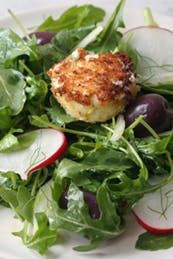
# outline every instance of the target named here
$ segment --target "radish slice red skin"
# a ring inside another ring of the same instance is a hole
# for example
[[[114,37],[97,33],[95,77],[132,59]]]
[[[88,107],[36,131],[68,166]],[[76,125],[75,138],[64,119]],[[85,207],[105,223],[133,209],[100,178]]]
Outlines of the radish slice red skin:
[[[148,85],[155,86],[159,84],[171,84],[173,80],[173,77],[171,69],[173,65],[173,47],[172,43],[173,39],[173,31],[164,28],[152,26],[139,26],[131,29],[125,32],[120,43],[120,51],[127,51],[123,49],[124,43],[128,43],[130,47],[136,51],[136,53],[141,53],[138,56],[138,60],[136,70],[138,77],[139,82],[144,83]],[[161,51],[164,49],[165,51]]]
[[[146,26],[142,25],[140,26],[134,27],[124,32],[124,35],[128,34],[129,32],[133,32],[135,30],[142,29],[145,28],[143,29],[148,28],[153,29],[157,29],[161,30],[166,31],[172,34],[173,32],[172,30],[162,27],[152,26]]]
[[[136,204],[133,209],[133,213],[138,223],[145,229],[149,232],[153,233],[154,234],[172,234],[173,232],[173,181],[171,181],[171,182],[165,185],[161,188],[155,191],[150,193],[146,193]],[[153,185],[162,179],[157,178],[157,179],[154,178],[149,180]]]
[[[45,167],[50,164],[54,162],[58,159],[64,154],[67,149],[68,145],[67,139],[64,133],[61,132],[57,130],[59,134],[62,134],[63,143],[61,147],[50,157],[39,164],[32,168],[28,171],[28,174],[33,173],[35,171],[40,169],[41,168]]]
[[[0,172],[6,172],[11,171],[15,172],[20,175],[22,179],[26,179],[29,174],[50,164],[61,157],[65,152],[68,146],[66,137],[64,133],[55,129],[48,128],[46,129],[41,129],[35,130],[36,136],[34,141],[28,148],[21,150],[14,151],[7,153],[0,153]]]
[[[147,224],[139,217],[134,213],[136,212],[133,212],[133,214],[135,217],[140,226],[141,226],[146,230],[149,232],[153,233],[154,234],[160,235],[161,234],[172,234],[173,232],[173,228],[167,229],[165,229],[155,228]]]

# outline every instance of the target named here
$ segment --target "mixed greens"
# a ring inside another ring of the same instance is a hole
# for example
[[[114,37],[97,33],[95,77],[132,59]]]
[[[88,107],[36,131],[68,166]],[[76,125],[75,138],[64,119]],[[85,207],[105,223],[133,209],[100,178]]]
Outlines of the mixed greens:
[[[0,172],[0,203],[4,206],[11,207],[17,218],[23,222],[23,228],[14,234],[22,238],[24,244],[29,248],[34,249],[43,255],[52,245],[57,244],[63,229],[81,234],[89,240],[89,244],[81,245],[73,248],[78,251],[88,251],[95,248],[106,240],[116,237],[126,230],[125,218],[131,211],[136,202],[146,193],[156,190],[173,180],[173,133],[171,129],[159,135],[146,123],[143,117],[139,116],[136,121],[126,128],[122,127],[123,117],[113,118],[109,122],[92,124],[77,121],[69,116],[65,112],[53,98],[49,90],[50,84],[46,71],[54,64],[68,56],[82,40],[98,27],[97,23],[103,20],[105,13],[102,9],[91,5],[73,6],[55,20],[50,16],[35,30],[45,32],[54,32],[51,42],[42,45],[38,44],[36,34],[23,39],[9,29],[0,28],[0,152],[10,152],[28,147],[34,141],[33,130],[40,128],[53,128],[66,132],[69,143],[68,151],[60,160],[51,165],[39,170],[28,176],[28,180],[22,180],[16,172]],[[121,42],[122,34],[119,29],[124,26],[122,17],[125,1],[121,0],[110,18],[102,30],[93,41],[87,44],[86,49],[97,52],[113,51],[117,49],[128,52],[137,67],[137,54],[127,42]],[[134,130],[141,123],[151,134],[145,138],[135,137]],[[165,97],[172,106],[173,87],[169,87],[169,91],[165,93],[164,88],[158,87],[159,93]],[[150,245],[145,244],[143,235],[138,242],[137,247],[149,249]],[[147,84],[139,82],[141,87],[141,93],[152,92]],[[154,185],[149,180],[152,176],[160,179],[160,175],[163,179]],[[163,242],[157,243],[156,249],[165,247]],[[172,237],[169,236],[169,247],[173,245]],[[121,134],[117,135],[117,128],[121,130]],[[155,238],[155,235],[150,235],[150,240]],[[138,245],[141,239],[143,244]]]

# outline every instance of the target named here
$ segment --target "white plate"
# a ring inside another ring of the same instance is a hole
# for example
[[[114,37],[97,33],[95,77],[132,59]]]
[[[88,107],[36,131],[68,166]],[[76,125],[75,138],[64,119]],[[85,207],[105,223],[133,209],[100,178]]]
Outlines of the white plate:
[[[121,259],[173,259],[173,249],[163,250],[155,252],[145,251],[141,251],[134,248],[136,240],[139,234],[143,232],[142,228],[137,225],[134,218],[129,218],[126,232],[115,240],[109,241],[101,248],[89,253],[79,253],[72,250],[72,246],[79,244],[83,240],[80,236],[67,234],[67,238],[59,245],[57,245],[52,248],[47,256],[41,256],[37,253],[26,248],[22,243],[20,239],[12,235],[11,232],[18,230],[16,220],[12,217],[14,216],[11,210],[1,207],[0,212],[1,221],[0,219],[0,259],[41,259],[45,258],[50,259],[88,259],[96,259],[100,258],[113,259],[114,258]],[[22,22],[27,28],[31,28],[37,24],[50,14],[56,16],[66,9],[69,5],[65,5],[65,0],[61,4],[40,10],[35,10],[32,12],[27,13],[27,12],[17,15]],[[143,19],[142,11],[131,10],[126,6],[124,14],[127,27],[142,25],[144,24]],[[155,17],[160,26],[173,29],[173,19],[165,16],[156,14]],[[109,13],[113,10],[114,6],[105,1],[96,0],[91,2],[96,5],[101,6]],[[6,18],[0,19],[0,26],[10,27],[18,31],[10,17]],[[89,1],[81,1],[83,3]]]

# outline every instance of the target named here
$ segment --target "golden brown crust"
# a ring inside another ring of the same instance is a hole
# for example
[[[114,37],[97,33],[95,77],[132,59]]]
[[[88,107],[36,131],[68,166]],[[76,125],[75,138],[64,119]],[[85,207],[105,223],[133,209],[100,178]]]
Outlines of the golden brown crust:
[[[83,49],[77,49],[79,57],[75,58],[72,55],[67,58],[53,67],[48,72],[49,77],[56,82],[52,86],[52,91],[55,96],[57,95],[61,96],[64,94],[69,101],[75,101],[81,104],[86,105],[91,105],[93,96],[96,96],[99,102],[106,103],[117,99],[118,95],[125,94],[127,101],[134,95],[131,91],[131,86],[134,79],[134,75],[131,61],[127,54],[121,53],[116,53],[116,54],[109,52],[105,53],[101,53],[92,56],[89,52]],[[59,87],[55,87],[56,84]]]

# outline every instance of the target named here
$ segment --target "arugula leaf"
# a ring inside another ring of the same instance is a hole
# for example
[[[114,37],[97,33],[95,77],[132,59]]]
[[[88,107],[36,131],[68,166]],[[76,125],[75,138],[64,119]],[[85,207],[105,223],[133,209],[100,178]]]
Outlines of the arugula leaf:
[[[128,53],[129,57],[132,59],[133,63],[134,64],[132,64],[135,70],[137,68],[138,60],[138,54],[136,50],[132,47],[130,42],[131,40],[132,35],[129,31],[128,38],[129,39],[126,39],[122,38],[119,43],[118,48],[119,51],[122,52]]]
[[[138,237],[138,239],[136,243],[136,248],[143,250],[156,251],[162,249],[167,249],[173,247],[173,234],[163,234],[157,235],[147,232],[146,232],[142,234]]]
[[[149,156],[150,155],[155,155],[153,156],[164,154],[167,149],[168,146],[171,142],[173,138],[173,132],[170,132],[170,134],[166,134],[166,136],[162,136],[158,139],[150,138],[142,139],[139,141],[138,139],[138,150],[142,153],[144,153]]]
[[[26,219],[31,222],[32,221],[33,211],[33,203],[35,198],[31,196],[31,194],[24,185],[24,184],[21,179],[20,179],[12,173],[8,172],[3,174],[1,180],[3,179],[4,182],[1,182],[0,189],[0,197],[12,207],[15,212],[17,216],[23,220]]]
[[[38,192],[35,199],[34,206],[34,211],[35,213],[40,212],[44,212],[47,216],[48,214],[48,213],[50,206],[50,201],[51,201],[53,196],[52,195],[52,181],[53,183],[52,179],[51,179],[42,186],[41,187],[38,191]]]
[[[36,250],[41,254],[45,254],[50,246],[54,245],[56,243],[57,239],[57,231],[55,230],[51,230],[49,226],[49,222],[47,216],[42,212],[38,213],[36,213],[35,216],[36,223],[35,230],[32,234],[27,232],[27,228],[31,230],[33,227],[34,226],[25,223],[24,227],[21,231],[17,232],[13,232],[13,234],[19,237],[23,240],[23,242],[28,248]]]
[[[170,168],[167,156],[166,155],[167,151],[173,152],[169,149],[173,146],[173,135],[172,131],[170,131],[160,135],[159,138],[147,137],[149,138],[135,138],[134,141],[138,152],[142,158],[143,162],[147,165],[150,176],[157,175],[162,175],[164,176],[169,174]]]
[[[123,12],[125,3],[125,0],[120,0],[119,4],[116,7],[110,18],[105,26],[103,30],[97,37],[95,41],[90,43],[87,47],[87,49],[97,52],[103,52],[110,51],[114,51],[116,47],[117,47],[121,37],[121,33],[119,31],[118,33],[118,28],[123,27],[124,27],[124,23],[122,17]]]
[[[4,107],[8,107],[11,109],[12,113],[12,115],[16,115],[20,113],[22,111],[24,104],[26,100],[25,89],[26,83],[25,83],[23,75],[19,72],[13,69],[8,69],[0,68],[0,108]]]
[[[155,85],[151,84],[153,85],[151,85],[146,82],[141,82],[141,85],[144,90],[149,92],[153,92],[163,95],[173,95],[173,82],[163,83],[159,83]]]
[[[26,90],[27,95],[29,102],[31,99],[33,103],[34,99],[37,103],[37,104],[43,102],[48,92],[48,86],[46,82],[38,77],[28,76],[26,78],[27,85]]]
[[[5,189],[2,187],[0,187],[0,197],[7,203],[15,210],[15,209],[18,204],[16,195],[16,191],[7,189]]]
[[[45,114],[44,114],[40,116],[35,115],[31,115],[29,118],[30,124],[39,128],[43,128],[50,127],[50,122],[48,116]]]
[[[65,29],[57,33],[52,42],[58,51],[62,52],[66,56],[72,51],[75,46],[92,31],[95,27],[94,25],[90,25],[92,26],[83,27],[72,29]]]
[[[0,141],[0,152],[2,152],[9,149],[10,148],[18,143],[17,137],[16,137],[11,133],[9,133],[5,135]]]
[[[49,221],[45,213],[41,211],[36,213],[35,209],[36,189],[36,187],[41,186],[47,179],[47,174],[43,176],[43,172],[31,175],[27,180],[23,180],[16,174],[12,172],[0,173],[0,196],[2,200],[1,203],[2,205],[5,200],[6,204],[4,205],[9,205],[15,212],[17,217],[23,221],[23,229],[20,231],[12,234],[21,237],[25,245],[30,248],[34,249],[43,254],[47,251],[50,246],[56,243],[57,237],[57,230],[50,229]]]
[[[47,70],[51,67],[56,63],[61,61],[61,60],[65,58],[64,53],[63,53],[59,51],[58,50],[54,44],[50,43],[47,44],[38,46],[37,47],[39,52],[42,58],[40,62],[41,62],[42,66],[42,69],[45,74],[46,74]]]
[[[105,167],[106,165],[107,167],[107,169],[110,170],[117,171],[126,170],[130,168],[131,168],[132,164],[130,160],[121,152],[110,148],[98,148],[95,152],[91,152],[89,155],[84,158],[83,162],[90,165],[98,165],[103,166],[104,169]],[[101,158],[103,159],[100,159]]]
[[[22,219],[26,220],[31,223],[32,223],[33,219],[33,209],[34,205],[35,197],[30,194],[32,193],[28,191],[26,187],[21,185],[21,187],[20,185],[17,192],[17,196],[18,206],[16,206],[15,210],[19,216],[23,218]]]
[[[76,159],[78,160],[84,158],[84,157],[95,149],[95,143],[82,141],[82,143],[80,140],[79,142],[75,142],[70,145],[68,149],[68,153],[70,156],[71,157],[76,160]]]
[[[81,6],[74,6],[65,11],[57,20],[54,20],[50,15],[37,29],[37,30],[44,31],[56,32],[61,31],[65,29],[69,29],[78,28],[91,25],[101,21],[103,18],[105,14],[104,10],[100,8],[96,7],[92,5],[85,5]]]
[[[0,48],[0,64],[8,63],[10,62],[17,57],[21,56],[22,55],[28,55],[28,57],[31,53],[31,50],[27,43],[19,37],[19,36],[9,29],[0,28],[0,43],[1,41]]]
[[[51,107],[49,108],[47,108],[47,113],[51,119],[52,122],[56,124],[58,124],[62,126],[64,126],[64,125],[74,121],[76,120],[73,118],[65,112],[65,111],[55,99],[51,98],[50,103],[51,103]]]
[[[2,130],[6,130],[10,129],[10,128],[12,125],[11,116],[11,112],[10,108],[6,107],[0,107],[0,129]]]
[[[84,188],[88,186],[88,184],[92,185],[92,180],[94,180],[94,176],[95,174],[96,181],[101,182],[106,178],[113,173],[123,171],[130,169],[132,165],[130,161],[125,157],[123,156],[121,152],[116,151],[107,149],[105,148],[106,149],[101,149],[95,152],[93,152],[89,155],[84,160],[79,163],[69,159],[63,159],[56,170],[56,180],[60,183],[62,182],[64,178],[68,178],[74,180],[72,181],[81,186],[85,187]],[[95,181],[93,181],[93,185],[95,185]],[[102,159],[99,158],[102,157]],[[98,188],[98,183],[97,186]]]
[[[9,152],[13,152],[15,151],[24,149],[28,147],[32,144],[35,139],[36,135],[34,131],[33,133],[31,130],[31,132],[19,135],[17,137],[13,134],[10,132],[5,135],[0,141],[0,153],[5,152],[5,153]]]
[[[15,211],[17,206],[18,206],[17,194],[17,190],[18,186],[20,186],[22,182],[20,178],[20,176],[13,172],[1,172],[0,175],[0,192],[1,204],[4,204],[5,201],[5,206],[9,206]]]
[[[104,185],[100,186],[97,192],[97,200],[101,211],[101,215],[99,219],[92,219],[89,214],[88,208],[84,201],[82,191],[73,183],[71,183],[68,190],[68,206],[67,210],[60,209],[57,203],[53,202],[49,212],[49,217],[51,217],[51,225],[53,229],[61,228],[70,231],[79,233],[87,237],[90,241],[90,245],[84,245],[73,248],[78,251],[88,251],[94,248],[99,245],[103,241],[117,236],[121,234],[124,230],[124,226],[123,222],[119,216],[116,212],[115,205],[111,200],[109,196],[108,191]]]
[[[19,184],[20,186],[21,182],[20,176],[15,173],[10,171],[11,172],[4,172],[6,173],[2,172],[0,174],[0,187],[4,187],[3,188],[11,190],[12,188],[12,190],[16,190]]]
[[[41,79],[39,76],[31,76],[33,77],[27,76],[26,78],[27,86],[25,92],[26,90],[27,100],[25,106],[25,111],[29,112],[31,114],[38,114],[42,113],[45,109],[45,104],[46,98],[48,94],[48,85],[46,81]]]

